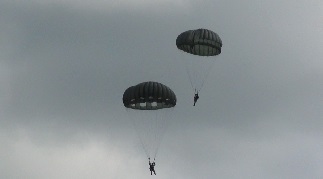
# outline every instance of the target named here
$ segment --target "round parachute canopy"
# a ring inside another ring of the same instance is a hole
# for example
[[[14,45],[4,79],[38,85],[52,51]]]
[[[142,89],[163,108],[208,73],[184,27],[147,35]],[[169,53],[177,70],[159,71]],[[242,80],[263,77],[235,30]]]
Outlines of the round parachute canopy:
[[[219,36],[219,35],[214,32],[210,30],[204,29],[199,29],[195,30],[189,30],[182,33],[177,37],[176,42],[177,48],[183,51],[194,55],[203,56],[215,56],[220,54],[221,53],[222,41]]]
[[[150,82],[144,82],[134,86],[132,86],[125,90],[124,94],[123,95],[123,103],[126,108],[130,108],[140,110],[156,110],[166,108],[170,108],[175,106],[177,101],[175,93],[168,87],[162,84],[157,82],[153,82],[149,81]]]

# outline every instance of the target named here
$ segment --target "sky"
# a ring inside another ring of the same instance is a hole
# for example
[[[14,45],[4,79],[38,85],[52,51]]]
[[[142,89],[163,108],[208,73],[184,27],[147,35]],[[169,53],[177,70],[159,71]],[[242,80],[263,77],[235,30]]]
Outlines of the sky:
[[[156,178],[194,179],[199,178],[244,178],[283,179],[323,178],[323,51],[323,2],[319,0],[287,0],[283,1],[247,0],[243,1],[211,0],[192,1],[188,0],[103,0],[99,1],[61,0],[0,0],[0,178],[63,179],[111,178],[115,179],[134,178],[151,178],[147,159],[132,124],[122,103],[123,92],[129,87],[145,81],[158,81],[170,87],[175,93],[178,100],[169,126],[163,138],[156,162]],[[193,94],[183,60],[183,54],[176,48],[175,39],[181,32],[200,28],[210,29],[218,34],[223,42],[222,53],[218,56],[201,92],[197,105],[193,107]]]

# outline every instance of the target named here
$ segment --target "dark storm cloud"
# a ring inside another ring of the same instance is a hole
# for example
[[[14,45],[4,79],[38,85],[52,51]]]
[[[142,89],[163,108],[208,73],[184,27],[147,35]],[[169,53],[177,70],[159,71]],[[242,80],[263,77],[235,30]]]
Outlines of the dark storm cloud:
[[[13,39],[18,38],[14,43],[16,53],[14,57],[8,58],[3,61],[12,68],[12,73],[14,94],[12,105],[12,113],[19,115],[36,115],[29,112],[35,110],[45,115],[49,113],[58,114],[77,113],[88,110],[93,107],[103,110],[108,105],[122,104],[120,98],[126,85],[121,87],[119,82],[127,79],[130,74],[139,75],[145,69],[140,67],[144,63],[148,64],[147,71],[154,68],[152,61],[159,61],[153,54],[160,50],[164,54],[163,49],[156,46],[163,41],[162,34],[157,38],[155,32],[161,25],[148,26],[144,24],[153,22],[153,17],[149,17],[142,14],[113,13],[111,14],[97,15],[90,12],[84,14],[62,7],[37,7],[24,9],[26,7],[15,8],[15,18],[7,14],[7,20],[16,25],[19,30],[15,33],[11,34]]]

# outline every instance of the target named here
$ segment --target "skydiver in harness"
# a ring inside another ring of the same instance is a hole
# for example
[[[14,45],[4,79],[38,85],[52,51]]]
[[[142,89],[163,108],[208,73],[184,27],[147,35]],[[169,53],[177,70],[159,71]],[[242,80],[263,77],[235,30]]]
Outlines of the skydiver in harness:
[[[195,106],[196,103],[199,98],[198,91],[196,90],[194,91],[196,92],[194,98],[194,102],[193,106]]]
[[[149,165],[150,167],[149,168],[152,176],[153,171],[156,176],[155,168],[154,170],[155,162],[155,158],[154,160],[151,164],[150,159],[149,157]]]

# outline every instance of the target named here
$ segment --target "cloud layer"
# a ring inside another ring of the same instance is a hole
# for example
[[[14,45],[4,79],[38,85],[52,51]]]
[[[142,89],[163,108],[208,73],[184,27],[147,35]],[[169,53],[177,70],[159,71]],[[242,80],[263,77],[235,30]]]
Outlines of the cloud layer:
[[[0,2],[0,24],[2,28],[0,35],[0,141],[3,145],[0,150],[0,178],[150,178],[147,161],[121,99],[125,89],[140,82],[151,80],[161,82],[172,88],[177,95],[178,101],[170,126],[167,130],[159,153],[156,167],[157,177],[166,178],[269,178],[320,178],[323,174],[321,170],[323,164],[322,121],[323,80],[321,51],[323,34],[321,22],[323,4],[318,1],[247,1],[241,4],[225,1],[118,1],[95,1],[91,3],[80,1],[34,1],[27,2],[22,1]],[[196,107],[192,106],[193,95],[183,62],[184,55],[176,48],[175,39],[183,31],[197,28],[208,28],[218,33],[223,41],[222,54],[217,57],[213,68],[209,75]]]

